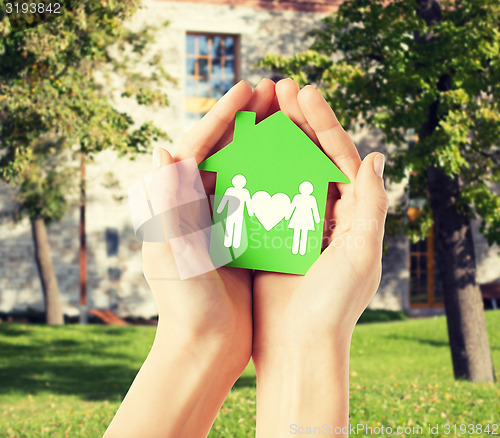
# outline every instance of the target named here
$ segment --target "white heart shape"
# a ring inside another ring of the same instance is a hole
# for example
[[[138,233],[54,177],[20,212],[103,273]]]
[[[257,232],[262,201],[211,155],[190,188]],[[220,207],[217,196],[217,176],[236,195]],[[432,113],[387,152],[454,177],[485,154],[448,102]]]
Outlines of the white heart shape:
[[[257,218],[268,232],[285,217],[290,207],[291,202],[289,197],[283,193],[276,193],[271,197],[266,191],[257,191],[252,197],[251,201],[254,213]]]

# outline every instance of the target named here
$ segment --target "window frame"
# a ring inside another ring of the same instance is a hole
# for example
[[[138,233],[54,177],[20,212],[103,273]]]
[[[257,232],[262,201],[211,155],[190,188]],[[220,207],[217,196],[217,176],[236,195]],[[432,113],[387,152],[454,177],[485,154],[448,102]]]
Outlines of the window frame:
[[[192,97],[186,97],[186,91],[187,87],[186,84],[187,80],[193,77],[187,73],[187,59],[191,57],[187,52],[187,46],[185,46],[184,55],[184,72],[184,109],[185,113],[194,113],[205,114],[214,106],[218,99],[210,97],[202,97],[198,96]],[[240,62],[241,58],[240,49],[240,42],[241,36],[238,34],[228,33],[193,31],[186,31],[184,41],[186,42],[188,36],[199,36],[213,38],[217,37],[224,38],[228,38],[229,37],[234,39],[234,53],[233,57],[234,67],[234,84],[238,83],[241,77]],[[208,59],[210,64],[210,60],[214,58],[209,55],[201,57]],[[201,58],[194,55],[195,60]],[[197,64],[195,61],[195,70]],[[195,81],[197,76],[195,72]]]
[[[434,237],[434,227],[432,226],[428,236],[426,239],[426,249],[425,253],[427,258],[426,269],[427,280],[426,284],[427,302],[412,302],[412,284],[411,280],[412,268],[411,264],[412,256],[417,254],[411,250],[411,242],[410,244],[408,262],[409,279],[408,288],[408,295],[410,308],[440,308],[444,307],[444,301],[435,301],[436,284],[435,277],[436,279]],[[420,274],[420,265],[416,271]],[[441,291],[441,297],[443,297],[443,291]]]

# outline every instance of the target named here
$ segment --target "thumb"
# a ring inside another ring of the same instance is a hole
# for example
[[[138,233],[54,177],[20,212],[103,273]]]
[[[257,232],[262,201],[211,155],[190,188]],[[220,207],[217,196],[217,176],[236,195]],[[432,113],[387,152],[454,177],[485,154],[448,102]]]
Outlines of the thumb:
[[[143,179],[145,191],[149,205],[151,217],[149,221],[144,224],[143,231],[145,242],[164,242],[168,239],[165,220],[164,213],[175,208],[177,201],[176,193],[178,184],[178,177],[174,160],[168,151],[160,147],[156,147],[153,152],[153,172],[146,174]]]
[[[373,255],[382,251],[382,244],[389,201],[384,187],[383,174],[385,159],[384,155],[380,153],[370,153],[363,161],[356,176],[354,189],[356,201],[355,202],[353,232],[359,241],[363,241],[365,248],[365,252]]]
[[[179,183],[178,179],[177,166],[173,164],[176,162],[168,151],[160,147],[156,147],[153,152],[153,172],[144,178],[147,195],[152,207],[153,211],[156,215],[169,209],[176,205],[177,191]]]
[[[154,292],[153,282],[166,278],[178,278],[178,275],[167,231],[167,224],[165,220],[165,211],[171,210],[176,203],[176,193],[178,182],[175,161],[167,150],[157,146],[152,154],[153,171],[144,176],[143,180],[147,199],[151,210],[151,219],[143,225],[143,271]],[[175,221],[170,221],[176,225]]]
[[[157,169],[164,166],[175,163],[174,162],[174,160],[170,154],[167,150],[160,147],[156,147],[153,152],[153,169]]]

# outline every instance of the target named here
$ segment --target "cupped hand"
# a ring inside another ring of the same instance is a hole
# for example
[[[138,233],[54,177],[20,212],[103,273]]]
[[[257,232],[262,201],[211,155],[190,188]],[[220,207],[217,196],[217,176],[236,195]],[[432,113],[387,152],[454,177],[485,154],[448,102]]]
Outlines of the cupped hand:
[[[384,158],[382,154],[372,153],[362,161],[354,144],[337,120],[332,110],[317,90],[308,86],[299,91],[298,85],[289,78],[276,83],[276,93],[280,109],[308,135],[340,169],[350,179],[350,184],[331,184],[328,197],[324,231],[325,249],[305,276],[259,271],[254,274],[253,301],[254,329],[253,356],[257,366],[282,348],[291,349],[301,346],[319,346],[338,341],[348,345],[355,324],[377,290],[381,275],[382,242],[388,202],[382,177]]]
[[[252,341],[252,272],[248,270],[224,267],[181,281],[171,245],[167,242],[144,242],[143,247],[144,274],[155,296],[159,310],[159,327],[157,336],[174,336],[179,338],[200,339],[206,343],[213,339],[218,342],[223,341],[226,350],[231,352],[228,360],[235,362],[235,372],[242,370],[250,358]],[[243,81],[234,86],[192,130],[185,135],[173,157],[164,149],[156,149],[155,162],[161,167],[185,160],[194,159],[197,165],[207,156],[227,145],[231,140],[236,112],[240,110],[255,111],[259,120],[265,118],[275,105],[275,95],[274,82],[264,79],[253,91],[250,86]],[[213,194],[215,175],[203,171],[202,177],[207,196]],[[193,249],[187,247],[183,249],[188,253]],[[189,238],[184,244],[189,247]]]

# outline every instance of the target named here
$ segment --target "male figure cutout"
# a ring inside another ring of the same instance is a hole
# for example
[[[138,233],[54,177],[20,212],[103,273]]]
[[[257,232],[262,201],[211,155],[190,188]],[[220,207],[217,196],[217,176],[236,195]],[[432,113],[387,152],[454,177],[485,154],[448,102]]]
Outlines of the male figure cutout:
[[[227,247],[239,248],[241,243],[241,238],[244,216],[245,204],[250,218],[254,215],[249,192],[249,191],[243,187],[246,185],[246,179],[243,175],[239,174],[233,177],[232,181],[233,187],[229,187],[225,192],[221,201],[217,209],[217,213],[221,214],[227,203],[228,209],[226,223],[224,242],[224,246]]]

